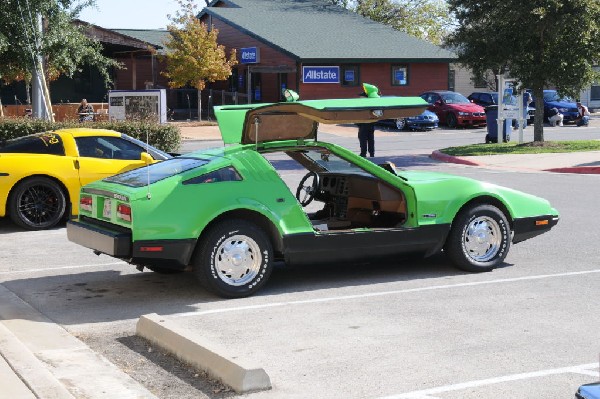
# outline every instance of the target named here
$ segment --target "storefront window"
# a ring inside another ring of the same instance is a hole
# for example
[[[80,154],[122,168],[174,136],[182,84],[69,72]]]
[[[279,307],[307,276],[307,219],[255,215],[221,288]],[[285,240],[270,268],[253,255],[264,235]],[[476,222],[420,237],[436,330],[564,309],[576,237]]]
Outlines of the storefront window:
[[[600,84],[598,83],[596,83],[591,86],[591,91],[590,100],[595,101],[599,101],[600,99]]]
[[[359,67],[355,65],[346,65],[341,67],[341,80],[342,86],[359,86]]]
[[[396,65],[392,66],[392,85],[395,86],[404,86],[408,85],[408,67],[405,65]]]

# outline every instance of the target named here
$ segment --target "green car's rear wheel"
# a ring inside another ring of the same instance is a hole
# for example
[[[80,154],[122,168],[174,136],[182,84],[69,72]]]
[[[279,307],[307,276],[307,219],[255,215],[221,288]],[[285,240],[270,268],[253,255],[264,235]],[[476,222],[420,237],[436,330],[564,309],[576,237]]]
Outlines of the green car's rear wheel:
[[[60,186],[53,180],[49,178],[40,176],[26,179],[19,183],[13,190],[10,195],[8,202],[8,213],[13,222],[23,228],[31,230],[38,230],[47,229],[55,226],[64,218],[66,210],[66,198],[64,193]]]
[[[270,241],[266,234],[254,224],[240,219],[220,222],[209,229],[201,239],[200,246],[193,259],[193,267],[195,275],[206,288],[220,296],[228,298],[239,298],[251,295],[261,288],[266,282],[272,271],[273,265],[273,249]]]
[[[460,212],[455,219],[444,249],[452,262],[459,268],[467,271],[476,272],[489,271],[501,264],[504,260],[510,247],[510,228],[507,220],[502,211],[491,205],[474,205]]]

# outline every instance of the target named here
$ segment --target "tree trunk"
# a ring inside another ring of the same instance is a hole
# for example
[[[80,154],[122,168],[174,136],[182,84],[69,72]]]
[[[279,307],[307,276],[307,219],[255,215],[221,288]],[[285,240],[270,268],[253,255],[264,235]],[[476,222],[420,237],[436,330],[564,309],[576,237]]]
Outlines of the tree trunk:
[[[201,97],[201,90],[198,90],[198,121],[199,121],[203,120],[201,118],[202,105],[201,107],[202,102]]]
[[[535,99],[535,108],[534,125],[534,142],[544,142],[544,135],[543,131],[544,119],[544,110],[543,91],[543,87],[538,87],[533,89],[533,96]]]

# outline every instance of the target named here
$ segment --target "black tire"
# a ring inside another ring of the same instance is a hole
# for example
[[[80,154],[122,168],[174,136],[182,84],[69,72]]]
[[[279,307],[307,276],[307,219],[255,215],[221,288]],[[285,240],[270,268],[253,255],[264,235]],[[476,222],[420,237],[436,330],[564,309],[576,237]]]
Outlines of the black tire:
[[[60,186],[52,179],[45,177],[32,177],[20,182],[12,191],[8,203],[8,214],[14,223],[23,228],[30,230],[40,230],[52,228],[60,222],[65,217],[66,207],[66,198],[64,193]]]
[[[164,267],[155,266],[151,266],[145,265],[144,267],[158,274],[170,275],[171,274],[178,274],[184,272],[184,269],[179,269]]]
[[[452,228],[445,244],[444,251],[452,262],[460,269],[471,272],[483,272],[492,270],[503,262],[510,248],[511,230],[505,215],[497,207],[490,205],[475,205],[461,211],[456,217],[452,224]]]
[[[198,279],[207,289],[220,296],[227,298],[240,298],[250,296],[260,289],[267,281],[273,269],[273,248],[268,236],[254,224],[240,219],[219,222],[201,237],[199,247],[194,255],[192,262],[194,273]]]
[[[397,118],[395,121],[395,123],[396,129],[401,131],[402,130],[406,127],[406,120],[403,118]]]
[[[455,128],[457,125],[457,120],[456,116],[452,113],[448,113],[446,116],[446,123],[449,128]]]

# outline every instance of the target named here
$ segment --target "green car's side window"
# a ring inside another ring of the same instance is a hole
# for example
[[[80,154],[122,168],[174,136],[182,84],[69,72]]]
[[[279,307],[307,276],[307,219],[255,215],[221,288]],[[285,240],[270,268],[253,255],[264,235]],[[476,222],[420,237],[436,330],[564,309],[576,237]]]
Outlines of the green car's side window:
[[[185,181],[182,183],[183,185],[194,184],[214,183],[218,182],[233,181],[239,181],[243,180],[242,178],[235,168],[231,166],[222,168]]]

